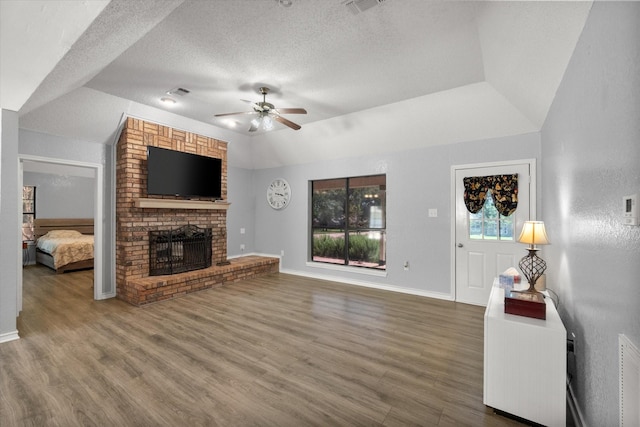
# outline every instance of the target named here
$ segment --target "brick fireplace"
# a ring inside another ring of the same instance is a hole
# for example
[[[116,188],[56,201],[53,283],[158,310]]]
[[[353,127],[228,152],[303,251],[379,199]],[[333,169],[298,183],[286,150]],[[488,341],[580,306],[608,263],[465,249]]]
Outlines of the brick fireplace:
[[[227,142],[128,117],[118,141],[116,167],[116,279],[117,297],[135,305],[139,305],[171,298],[191,292],[212,287],[227,281],[233,281],[259,274],[278,271],[277,258],[247,257],[252,259],[237,260],[228,265],[227,254],[226,221],[228,204],[224,203],[217,206],[211,201],[204,200],[201,205],[195,204],[185,208],[178,198],[169,196],[156,196],[152,199],[147,199],[146,188],[146,146],[153,146],[222,159],[222,199],[227,199]],[[212,268],[167,276],[149,276],[149,232],[167,230],[189,225],[212,229]],[[170,205],[177,202],[176,208]],[[145,204],[140,201],[154,202]],[[157,206],[156,202],[164,202]]]

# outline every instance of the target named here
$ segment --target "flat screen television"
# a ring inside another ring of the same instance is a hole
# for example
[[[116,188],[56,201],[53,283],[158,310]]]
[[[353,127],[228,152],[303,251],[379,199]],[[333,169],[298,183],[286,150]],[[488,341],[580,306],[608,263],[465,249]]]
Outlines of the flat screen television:
[[[221,159],[150,146],[147,149],[147,195],[169,195],[185,197],[196,197],[221,199],[222,165]]]

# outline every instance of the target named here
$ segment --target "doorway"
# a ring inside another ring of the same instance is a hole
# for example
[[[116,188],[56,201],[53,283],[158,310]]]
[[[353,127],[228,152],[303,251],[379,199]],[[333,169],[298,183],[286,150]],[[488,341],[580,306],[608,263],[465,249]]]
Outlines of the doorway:
[[[36,163],[43,166],[43,170],[46,170],[48,166],[53,169],[66,167],[90,169],[95,177],[94,182],[93,202],[94,206],[94,269],[93,273],[94,293],[94,299],[97,300],[111,297],[112,295],[104,292],[103,285],[103,258],[102,254],[103,242],[103,180],[103,165],[99,164],[80,162],[36,156],[24,155],[18,155],[19,164],[17,184],[19,190],[19,194],[22,194],[25,162]],[[17,308],[18,314],[22,309],[22,290],[23,286],[22,269],[22,262],[18,267],[21,271],[17,276],[18,280],[17,287]],[[22,212],[19,213],[20,223],[22,223]],[[22,261],[22,255],[20,255],[18,260]]]
[[[456,301],[476,305],[486,306],[495,277],[509,268],[516,267],[520,258],[526,254],[523,246],[516,241],[525,221],[535,219],[536,181],[535,170],[536,166],[535,159],[528,160],[494,163],[452,166],[453,216],[452,224],[453,244],[452,286]],[[475,213],[469,212],[464,200],[464,177],[481,177],[517,174],[517,207],[514,212],[507,216],[500,214],[496,208],[491,194],[487,194],[481,209]]]

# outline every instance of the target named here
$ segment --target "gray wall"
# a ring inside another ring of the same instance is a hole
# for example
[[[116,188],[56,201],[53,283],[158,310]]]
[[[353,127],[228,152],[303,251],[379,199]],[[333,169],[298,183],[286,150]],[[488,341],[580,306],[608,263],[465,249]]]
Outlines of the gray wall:
[[[109,146],[80,140],[74,140],[22,129],[20,129],[19,138],[19,153],[24,154],[43,157],[102,164],[104,165],[109,154]]]
[[[36,218],[94,218],[94,208],[95,178],[28,172],[23,173],[23,185],[36,186]]]
[[[588,426],[618,426],[618,334],[625,333],[636,345],[640,347],[640,227],[622,226],[622,197],[640,191],[640,3],[595,2],[542,132],[542,191],[543,215],[552,245],[545,247],[545,256],[549,265],[547,285],[558,290],[560,298],[560,313],[568,331],[576,334],[576,365],[571,387]]]
[[[538,158],[540,154],[539,133],[523,135],[425,148],[385,154],[323,161],[315,163],[254,171],[255,223],[255,248],[257,252],[278,255],[284,251],[281,269],[302,274],[372,284],[414,293],[446,298],[451,297],[451,165]],[[327,178],[387,173],[387,278],[307,266],[309,234],[309,180]],[[282,211],[275,211],[266,204],[266,186],[276,177],[286,178],[292,187],[292,199],[290,205]],[[438,209],[438,218],[429,218],[427,214],[429,208]],[[403,261],[409,261],[411,267],[408,272],[403,269]]]
[[[243,254],[255,252],[254,236],[255,234],[255,206],[253,194],[253,170],[228,166],[228,202],[231,204],[227,213],[227,251],[228,257],[238,256]],[[244,245],[244,251],[240,250],[240,245]],[[244,228],[245,233],[241,234],[241,228]],[[231,150],[234,145],[230,145]]]
[[[17,158],[18,148],[18,113],[1,109],[0,114],[0,225],[0,269],[2,273],[0,277],[0,342],[16,337],[17,297],[17,285],[19,260],[20,248],[15,247],[19,242],[19,223],[17,213],[19,208],[18,203],[18,189],[16,183],[18,168]]]

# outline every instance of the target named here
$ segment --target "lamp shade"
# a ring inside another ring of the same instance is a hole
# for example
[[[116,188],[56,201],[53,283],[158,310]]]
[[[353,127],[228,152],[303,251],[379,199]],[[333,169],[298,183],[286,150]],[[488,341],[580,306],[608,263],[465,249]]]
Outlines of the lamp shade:
[[[528,244],[533,245],[546,245],[550,243],[547,236],[544,224],[544,222],[540,221],[526,221],[523,227],[520,235],[518,239],[519,242]]]

